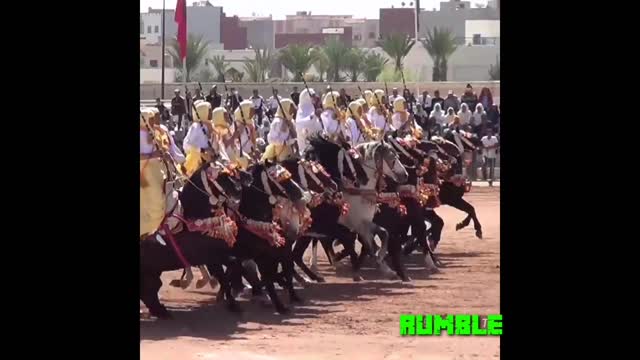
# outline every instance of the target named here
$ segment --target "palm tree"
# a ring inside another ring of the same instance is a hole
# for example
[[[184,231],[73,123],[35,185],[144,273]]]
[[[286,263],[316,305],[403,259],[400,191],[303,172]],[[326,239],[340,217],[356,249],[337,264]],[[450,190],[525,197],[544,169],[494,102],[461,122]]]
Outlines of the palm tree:
[[[374,82],[383,71],[385,66],[389,60],[382,55],[377,53],[369,53],[364,60],[365,67],[364,72],[366,80],[370,82]]]
[[[378,42],[378,46],[379,44],[385,52],[394,62],[394,66],[396,73],[402,70],[403,59],[404,59],[415,44],[415,40],[411,40],[411,39],[407,34],[393,33],[383,40]]]
[[[272,64],[273,60],[272,54],[270,54],[269,49],[254,49],[255,57],[254,59],[250,59],[245,57],[244,63],[244,67],[246,72],[250,79],[254,82],[265,82],[268,77]]]
[[[336,38],[330,38],[325,44],[322,50],[328,61],[328,74],[327,76],[328,80],[336,82],[341,81],[340,76],[340,71],[344,69],[349,59],[350,48],[348,47],[342,42]]]
[[[298,82],[302,80],[301,74],[306,72],[316,60],[316,52],[312,50],[311,46],[307,45],[289,45],[289,46],[280,50],[279,58],[284,67],[292,73],[294,76],[293,82]]]
[[[366,60],[368,53],[359,48],[352,48],[347,55],[346,63],[344,68],[349,78],[353,82],[357,82],[360,75],[366,71]]]
[[[217,74],[217,78],[216,81],[220,82],[224,81],[224,74],[228,71],[229,67],[229,65],[225,60],[225,56],[215,55],[217,56],[213,56],[210,60],[209,58],[208,61],[214,68]]]
[[[322,50],[322,49],[318,48],[314,51],[316,51],[316,60],[314,64],[314,66],[316,70],[319,74],[319,82],[323,82],[324,80],[324,75],[328,73],[329,67],[329,62],[326,56]]]
[[[188,34],[187,44],[186,67],[186,81],[189,82],[189,74],[196,71],[200,66],[206,57],[208,50],[209,41],[204,40],[202,35],[198,35]],[[172,57],[173,63],[177,65],[178,68],[182,69],[182,60],[180,56],[180,47],[177,38],[173,38],[168,49],[168,53]]]
[[[260,71],[259,66],[254,58],[254,60],[249,59],[245,57],[244,65],[244,69],[247,75],[249,80],[253,82],[261,82]]]
[[[449,29],[439,29],[435,26],[432,30],[427,32],[427,38],[421,42],[434,62],[432,81],[447,81],[448,59],[456,50],[458,46],[453,32]]]
[[[499,81],[500,79],[500,60],[498,56],[496,58],[496,63],[494,67],[494,65],[490,65],[489,73],[490,77],[490,80]]]

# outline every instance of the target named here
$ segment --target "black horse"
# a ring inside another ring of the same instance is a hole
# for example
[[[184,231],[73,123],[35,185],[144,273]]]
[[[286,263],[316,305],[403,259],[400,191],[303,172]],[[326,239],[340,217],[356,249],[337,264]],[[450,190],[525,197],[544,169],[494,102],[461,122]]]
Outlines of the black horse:
[[[310,210],[312,222],[309,231],[299,237],[295,243],[293,250],[294,261],[312,281],[325,282],[324,278],[313,271],[304,263],[303,256],[311,241],[321,238],[327,243],[328,237],[336,235],[328,231],[337,225],[338,218],[343,210],[342,193],[338,190],[338,186],[329,173],[318,162],[300,159],[287,159],[280,164],[291,173],[293,178],[307,193],[310,200],[308,206]],[[301,283],[308,282],[294,271],[294,276]],[[341,233],[336,236],[341,238]]]
[[[228,269],[228,273],[233,282],[236,289],[242,286],[241,276],[245,277],[253,287],[253,296],[260,295],[264,286],[277,312],[282,314],[289,312],[276,293],[274,283],[280,281],[287,290],[291,302],[303,301],[295,292],[292,281],[293,267],[293,261],[291,246],[295,239],[287,235],[281,226],[276,226],[274,215],[274,210],[279,206],[278,199],[287,199],[297,204],[303,200],[303,190],[290,178],[277,179],[272,176],[266,176],[269,164],[255,164],[247,170],[252,174],[253,181],[249,184],[243,184],[242,194],[239,207],[235,213],[238,226],[238,236],[232,251],[236,264]],[[260,272],[260,282],[251,271],[236,265],[245,260],[251,260],[255,262]],[[283,271],[283,277],[278,276],[278,265],[282,265]],[[268,184],[270,190],[265,189],[264,178]]]
[[[183,228],[172,237],[189,266],[207,265],[210,269],[215,270],[217,265],[228,264],[231,251],[230,246],[235,239],[234,231],[221,232],[220,237],[213,237],[207,232],[213,230],[216,222],[222,219],[231,220],[224,216],[223,210],[226,203],[239,201],[242,188],[239,179],[219,165],[207,164],[193,174],[180,193],[179,197],[183,210],[182,220],[178,224]],[[161,318],[171,318],[169,312],[159,301],[158,292],[162,285],[161,276],[162,272],[183,269],[185,265],[171,243],[170,236],[166,234],[155,233],[140,242],[140,298],[149,310],[151,315]],[[224,272],[220,271],[212,271],[212,275],[216,277],[226,298],[229,309],[236,311],[240,310],[231,294],[228,279]],[[226,223],[235,226],[232,221]]]
[[[458,140],[463,147],[464,151],[460,151],[460,146],[456,143],[450,140],[442,140],[438,141],[438,145],[446,154],[439,153],[442,159],[449,163],[449,169],[441,174],[442,182],[440,186],[440,193],[439,197],[442,204],[451,206],[468,214],[461,222],[456,224],[456,230],[459,230],[469,225],[473,219],[475,233],[478,238],[482,239],[482,227],[473,206],[463,199],[465,192],[465,188],[458,183],[455,179],[463,174],[462,168],[470,157],[469,152],[478,148],[480,144],[478,138],[474,136],[466,137],[460,135]],[[449,139],[456,140],[453,132],[449,132],[444,136]]]

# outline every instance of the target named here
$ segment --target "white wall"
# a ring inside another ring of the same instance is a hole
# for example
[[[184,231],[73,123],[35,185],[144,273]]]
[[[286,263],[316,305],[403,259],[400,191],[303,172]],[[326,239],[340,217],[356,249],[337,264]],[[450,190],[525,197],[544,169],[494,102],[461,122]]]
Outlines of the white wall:
[[[472,38],[476,34],[480,34],[484,38],[496,38],[500,37],[500,20],[465,20],[465,38]]]
[[[157,13],[142,13],[140,14],[142,21],[144,24],[143,34],[139,34],[145,36],[146,40],[151,43],[155,43],[160,41],[162,34],[161,14]],[[155,31],[157,26],[158,32]]]
[[[499,56],[500,46],[461,46],[456,51],[449,59],[448,66],[447,81],[485,81],[489,80],[488,70],[491,65],[496,63],[496,56]],[[431,81],[432,77],[433,61],[424,47],[418,42],[412,49],[405,59],[404,64],[405,68],[411,70],[417,77],[416,81]],[[391,66],[391,62],[387,66]]]
[[[160,68],[140,68],[140,83],[143,84],[157,83],[161,83],[162,72]],[[165,68],[165,83],[171,83],[175,82],[176,69],[172,68]]]

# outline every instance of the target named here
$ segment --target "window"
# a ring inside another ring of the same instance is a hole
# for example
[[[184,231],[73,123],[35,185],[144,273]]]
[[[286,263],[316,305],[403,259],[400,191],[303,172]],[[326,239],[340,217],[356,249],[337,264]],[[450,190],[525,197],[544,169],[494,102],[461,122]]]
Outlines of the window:
[[[473,45],[480,45],[482,44],[481,35],[482,34],[474,34],[473,37]]]
[[[152,27],[151,26],[147,26],[147,33],[151,33]]]
[[[362,39],[360,34],[356,34],[355,36],[354,34],[353,40],[356,41],[360,41]]]
[[[369,32],[368,37],[370,39],[374,39],[375,37],[375,33],[373,32]]]
[[[154,29],[155,34],[156,33],[159,33],[159,26],[156,25]]]
[[[150,67],[154,68],[157,68],[158,66],[158,61],[156,60],[151,60],[149,61]]]

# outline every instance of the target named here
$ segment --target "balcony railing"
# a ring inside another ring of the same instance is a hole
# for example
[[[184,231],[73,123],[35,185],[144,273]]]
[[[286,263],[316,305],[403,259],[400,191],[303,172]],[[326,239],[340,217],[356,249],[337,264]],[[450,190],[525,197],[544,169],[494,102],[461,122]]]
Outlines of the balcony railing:
[[[500,37],[468,37],[464,38],[460,37],[455,39],[457,45],[474,46],[494,46],[500,44]]]

